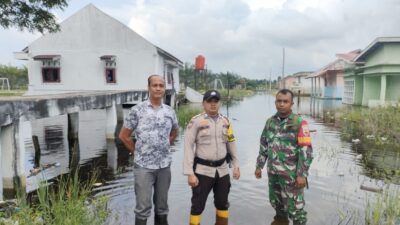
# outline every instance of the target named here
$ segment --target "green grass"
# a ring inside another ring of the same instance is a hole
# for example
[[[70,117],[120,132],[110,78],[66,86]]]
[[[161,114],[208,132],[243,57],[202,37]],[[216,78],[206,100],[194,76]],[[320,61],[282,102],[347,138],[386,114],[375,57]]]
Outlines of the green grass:
[[[11,91],[5,90],[0,90],[0,96],[21,96],[28,90],[9,90]]]
[[[372,201],[368,201],[366,210],[365,215],[365,225],[387,225],[400,224],[400,190],[386,190],[382,193],[378,193]]]
[[[342,132],[347,139],[356,138],[362,139],[365,142],[373,142],[379,145],[389,144],[395,148],[400,149],[400,107],[388,106],[390,107],[365,108],[346,112],[342,112],[342,116],[340,117],[340,121]]]
[[[192,117],[203,112],[203,109],[201,108],[195,108],[191,107],[188,105],[182,105],[176,110],[178,122],[179,126],[185,128],[189,122]]]
[[[7,220],[3,220],[0,224],[11,224],[28,225],[39,224],[62,225],[75,225],[79,224],[100,225],[104,223],[108,215],[106,204],[107,200],[105,197],[97,199],[91,199],[91,193],[92,187],[96,180],[97,175],[92,176],[92,179],[84,183],[80,182],[78,176],[78,170],[72,175],[67,175],[56,180],[56,185],[52,186],[47,183],[43,183],[38,189],[33,202],[28,202],[25,193],[18,194],[17,203],[17,208],[15,208],[15,212],[11,214]]]
[[[229,92],[229,96],[236,98],[247,97],[245,96],[250,96],[254,95],[255,92],[251,90],[239,89],[230,89]],[[228,95],[228,90],[226,89],[222,90],[219,90],[222,97],[227,97]]]

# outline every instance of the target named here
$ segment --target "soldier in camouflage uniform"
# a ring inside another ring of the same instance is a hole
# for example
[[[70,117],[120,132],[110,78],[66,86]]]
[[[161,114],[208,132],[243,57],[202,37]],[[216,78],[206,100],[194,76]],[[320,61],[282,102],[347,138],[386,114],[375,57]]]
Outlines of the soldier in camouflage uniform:
[[[307,220],[306,216],[307,214],[304,208],[305,203],[304,198],[304,188],[307,182],[308,171],[313,158],[312,153],[311,139],[308,127],[307,122],[299,116],[292,113],[291,108],[293,104],[293,94],[290,90],[282,89],[277,93],[275,103],[277,111],[275,115],[268,119],[261,136],[259,153],[257,160],[255,174],[256,178],[261,178],[262,174],[262,169],[267,161],[267,166],[269,185],[269,195],[270,203],[276,211],[276,215],[272,224],[289,224],[288,216],[292,219],[294,225],[305,225]]]

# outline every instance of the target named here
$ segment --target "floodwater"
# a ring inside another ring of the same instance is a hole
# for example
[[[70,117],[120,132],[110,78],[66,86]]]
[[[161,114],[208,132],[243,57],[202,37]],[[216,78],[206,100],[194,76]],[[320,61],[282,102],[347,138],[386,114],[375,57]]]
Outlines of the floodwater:
[[[340,130],[335,122],[335,111],[343,106],[339,100],[312,100],[304,96],[299,101],[295,98],[294,112],[301,114],[309,122],[313,140],[314,158],[310,171],[309,182],[309,189],[305,191],[306,207],[308,214],[309,224],[345,224],[358,218],[359,224],[363,224],[364,210],[368,198],[374,197],[374,192],[364,190],[366,186],[371,190],[384,188],[385,182],[378,177],[373,178],[368,171],[375,168],[384,167],[388,164],[398,169],[400,165],[397,152],[384,151],[384,155],[375,155],[376,160],[369,164],[364,163],[363,157],[367,150],[362,144],[342,141]],[[258,154],[260,135],[266,119],[275,113],[274,97],[269,95],[255,95],[234,103],[228,108],[224,105],[221,109],[222,114],[228,114],[232,122],[238,146],[241,174],[240,180],[232,180],[232,188],[229,196],[230,206],[230,214],[229,225],[270,225],[275,212],[268,202],[268,182],[265,169],[263,178],[259,180],[254,178],[255,161]],[[134,224],[134,215],[135,199],[133,186],[134,182],[132,159],[119,142],[107,141],[105,134],[105,110],[95,110],[79,113],[79,153],[75,158],[81,168],[82,177],[95,168],[101,170],[100,178],[101,186],[95,188],[94,192],[96,196],[109,196],[108,208],[112,211],[106,224]],[[28,191],[35,190],[39,179],[49,179],[69,172],[71,157],[68,150],[67,129],[67,116],[59,116],[34,121],[24,124],[25,136],[25,159]],[[190,209],[191,190],[187,184],[186,177],[182,175],[183,146],[183,131],[182,129],[176,143],[172,148],[173,162],[171,167],[172,179],[169,195],[170,214],[169,221],[171,225],[181,225],[188,224]],[[31,139],[31,135],[37,135],[42,149],[41,164],[46,164],[50,167],[38,174],[31,174],[30,170],[33,168],[34,152]],[[207,225],[214,224],[215,212],[212,193],[210,193],[206,208],[202,216],[202,224]],[[151,216],[149,224],[153,224]]]

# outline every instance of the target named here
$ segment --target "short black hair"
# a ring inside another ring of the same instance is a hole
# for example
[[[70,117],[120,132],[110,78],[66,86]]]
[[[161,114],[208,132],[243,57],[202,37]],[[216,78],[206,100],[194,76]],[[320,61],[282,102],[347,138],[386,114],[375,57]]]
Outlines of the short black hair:
[[[154,77],[158,76],[159,77],[165,82],[163,78],[164,77],[159,76],[161,75],[154,74],[152,76],[151,74],[148,78],[148,87],[149,87],[151,83],[151,79]]]
[[[282,89],[278,91],[276,95],[277,97],[278,94],[282,94],[285,95],[289,93],[291,95],[291,99],[293,103],[294,94],[291,90],[287,89]]]

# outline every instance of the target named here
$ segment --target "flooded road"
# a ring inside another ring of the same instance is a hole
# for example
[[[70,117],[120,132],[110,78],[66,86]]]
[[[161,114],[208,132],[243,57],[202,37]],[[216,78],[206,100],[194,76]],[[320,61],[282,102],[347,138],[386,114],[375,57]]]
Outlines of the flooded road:
[[[312,134],[314,153],[314,160],[310,170],[309,189],[305,191],[306,207],[308,214],[309,224],[344,224],[351,219],[358,217],[363,221],[364,211],[367,200],[375,193],[364,190],[360,187],[382,188],[385,183],[380,179],[371,178],[368,167],[380,167],[388,161],[376,160],[376,165],[366,165],[363,161],[363,147],[358,143],[342,141],[340,131],[334,121],[334,109],[345,107],[338,101],[332,100],[320,101],[312,101],[304,96],[299,103],[295,100],[294,112],[299,113],[309,122],[311,130],[317,130]],[[226,106],[221,107],[221,112],[228,115],[232,122],[238,148],[241,172],[240,181],[233,180],[230,196],[230,214],[229,225],[269,225],[275,213],[268,200],[268,182],[265,169],[261,180],[254,178],[255,161],[258,154],[260,135],[266,119],[275,113],[274,97],[267,95],[256,95],[232,104],[227,110]],[[106,141],[105,132],[105,112],[101,110],[79,113],[79,140],[80,154],[76,157],[82,169],[82,176],[96,168],[101,172],[100,181],[103,185],[94,189],[97,196],[105,195],[109,197],[108,206],[112,213],[106,224],[133,224],[135,200],[133,185],[134,181],[132,159],[118,142]],[[25,125],[26,173],[31,174],[27,179],[28,190],[35,189],[39,178],[47,179],[69,172],[71,157],[68,150],[67,129],[67,118],[62,116],[34,121]],[[183,145],[183,131],[182,129],[173,148],[172,180],[169,197],[170,212],[169,221],[171,225],[181,225],[188,224],[191,192],[186,177],[182,175]],[[53,165],[40,174],[32,175],[30,171],[33,167],[34,153],[32,146],[31,135],[37,135],[42,149],[41,163]],[[215,211],[211,192],[205,211],[202,216],[202,224],[206,225],[215,224]],[[395,167],[400,168],[399,159],[391,157]],[[395,156],[399,153],[389,152],[384,153]],[[377,159],[386,158],[381,155],[376,155]],[[149,224],[154,224],[151,217]],[[327,121],[326,115],[332,118]]]

